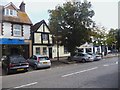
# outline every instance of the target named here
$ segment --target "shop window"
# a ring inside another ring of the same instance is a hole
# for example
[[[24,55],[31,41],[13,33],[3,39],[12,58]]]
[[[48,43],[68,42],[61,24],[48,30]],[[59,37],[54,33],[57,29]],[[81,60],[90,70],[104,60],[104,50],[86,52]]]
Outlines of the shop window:
[[[43,55],[47,55],[47,48],[45,47],[43,47]]]
[[[40,56],[40,47],[37,47],[36,50],[36,54],[39,54]]]

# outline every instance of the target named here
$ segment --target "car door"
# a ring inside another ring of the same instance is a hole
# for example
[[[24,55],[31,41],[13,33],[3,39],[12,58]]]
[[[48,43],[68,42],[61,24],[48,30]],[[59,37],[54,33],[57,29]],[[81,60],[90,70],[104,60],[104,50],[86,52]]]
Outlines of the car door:
[[[75,60],[79,60],[79,57],[77,53],[74,57],[73,55],[73,59]]]
[[[79,53],[81,54],[78,54],[78,60],[81,61],[82,61],[83,54]]]

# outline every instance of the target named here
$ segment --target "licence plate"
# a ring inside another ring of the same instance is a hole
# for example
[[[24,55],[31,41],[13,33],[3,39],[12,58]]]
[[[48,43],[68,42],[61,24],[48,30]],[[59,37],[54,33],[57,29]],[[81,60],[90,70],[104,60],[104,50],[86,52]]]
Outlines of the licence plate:
[[[47,64],[47,62],[43,62],[43,64]]]
[[[25,69],[17,69],[17,71],[23,71]]]

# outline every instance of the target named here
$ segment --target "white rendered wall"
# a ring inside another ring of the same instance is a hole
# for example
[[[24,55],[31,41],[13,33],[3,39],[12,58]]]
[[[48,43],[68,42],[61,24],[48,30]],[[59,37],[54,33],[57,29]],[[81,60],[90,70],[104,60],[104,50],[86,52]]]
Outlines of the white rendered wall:
[[[7,22],[3,23],[3,36],[6,37],[11,37],[11,36],[12,32],[11,34],[12,30],[11,24],[12,25],[11,23],[5,23]]]
[[[64,51],[64,46],[59,46],[59,57],[63,57],[70,56],[70,53],[65,54]],[[54,45],[53,48],[53,58],[57,57],[57,45]]]
[[[24,39],[29,39],[30,37],[30,25],[23,25],[23,33]]]
[[[36,55],[36,48],[39,47],[40,49],[40,54],[43,55],[43,47],[46,47],[47,49],[47,53],[48,54],[44,55],[49,57],[49,50],[47,46],[41,46],[37,45],[39,46],[33,46],[33,55]]]

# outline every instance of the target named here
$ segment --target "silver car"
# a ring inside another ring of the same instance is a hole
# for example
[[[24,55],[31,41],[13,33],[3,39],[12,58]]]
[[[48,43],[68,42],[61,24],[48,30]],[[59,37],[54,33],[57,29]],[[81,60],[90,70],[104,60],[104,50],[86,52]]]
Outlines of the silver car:
[[[100,55],[92,53],[87,53],[93,57],[94,61],[101,60],[102,58]]]
[[[47,67],[51,67],[51,63],[50,59],[46,56],[36,55],[32,55],[34,56],[31,56],[28,60],[29,65],[33,67],[35,68],[33,69],[43,68]]]
[[[83,62],[83,63],[87,61],[93,61],[93,57],[90,57],[92,56],[87,54],[87,53],[78,53],[69,59],[77,61],[82,62]]]

